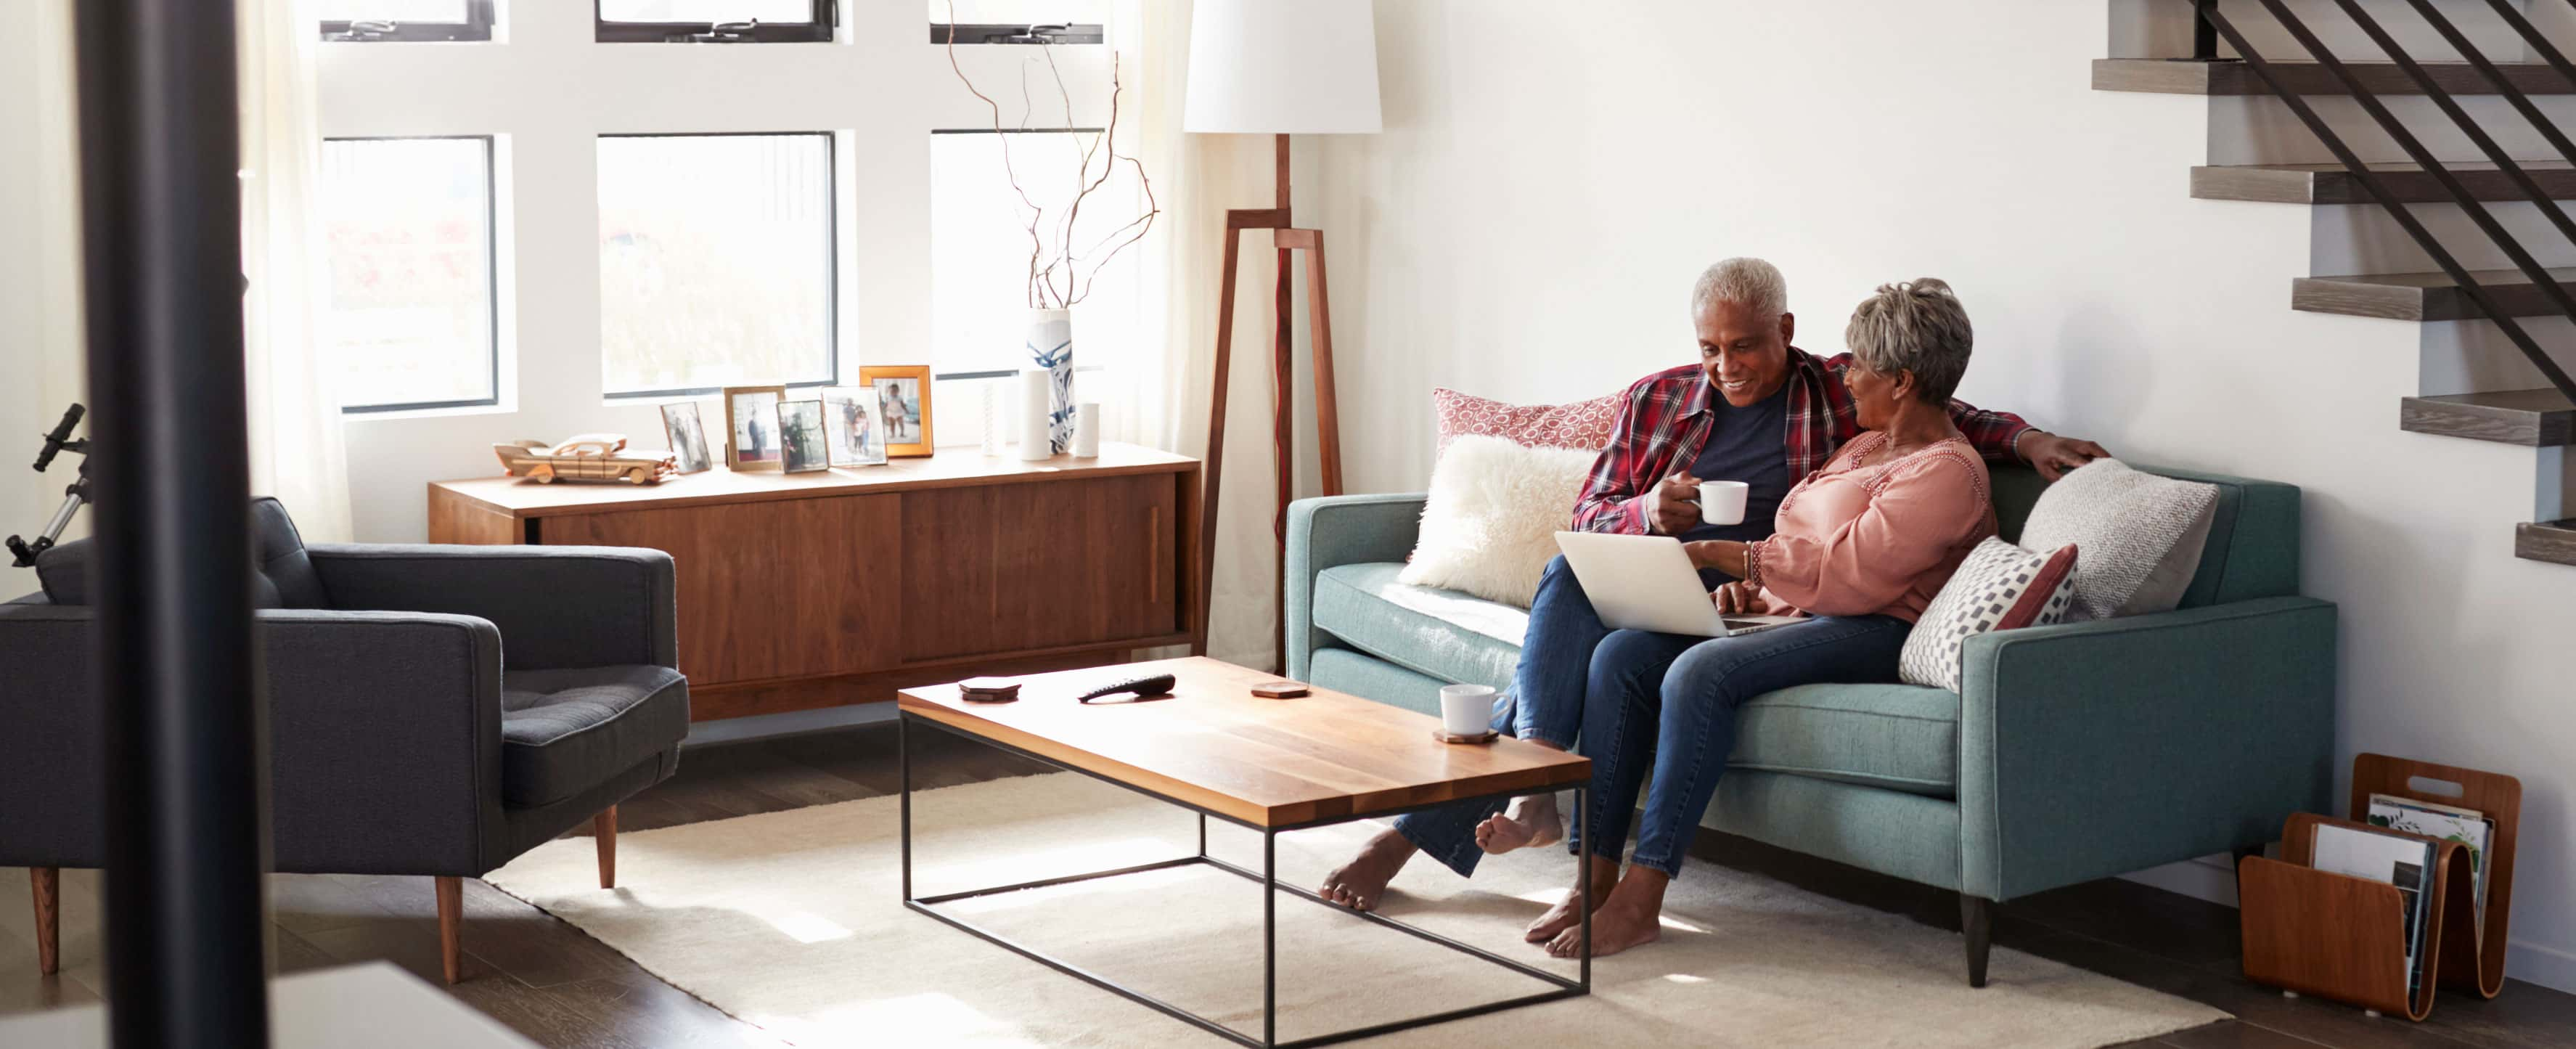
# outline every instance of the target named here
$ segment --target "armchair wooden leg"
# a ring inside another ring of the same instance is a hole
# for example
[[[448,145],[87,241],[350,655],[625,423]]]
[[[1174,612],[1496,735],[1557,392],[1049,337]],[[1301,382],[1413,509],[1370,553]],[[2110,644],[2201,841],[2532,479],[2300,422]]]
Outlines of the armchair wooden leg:
[[[617,807],[612,805],[594,816],[593,824],[600,888],[610,889],[615,887],[615,858],[617,819]]]
[[[38,955],[41,974],[53,975],[58,972],[59,869],[51,867],[30,868]]]
[[[445,982],[451,985],[458,983],[461,977],[460,927],[461,923],[461,878],[453,876],[438,876],[434,878],[438,920],[442,969]]]
[[[1965,940],[1969,984],[1973,989],[1986,987],[1994,902],[1990,900],[1964,894],[1960,894],[1961,922]]]

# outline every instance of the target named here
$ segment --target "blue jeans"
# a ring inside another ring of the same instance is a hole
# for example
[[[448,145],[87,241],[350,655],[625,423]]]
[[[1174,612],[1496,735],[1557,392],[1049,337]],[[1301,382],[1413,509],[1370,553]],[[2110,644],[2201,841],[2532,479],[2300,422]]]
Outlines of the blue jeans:
[[[1818,618],[1756,634],[1716,639],[1622,630],[1603,639],[1592,660],[1582,735],[1594,764],[1588,830],[1594,855],[1618,860],[1639,807],[1636,799],[1651,765],[1652,779],[1631,863],[1676,875],[1732,753],[1739,705],[1770,691],[1810,683],[1877,683],[1898,681],[1898,661],[1912,624],[1888,615]]]
[[[1572,750],[1585,723],[1584,712],[1589,679],[1597,648],[1610,633],[1562,555],[1548,563],[1532,604],[1524,642],[1510,692],[1497,698],[1491,725],[1499,732]],[[1474,829],[1487,818],[1505,809],[1504,801],[1459,804],[1405,815],[1396,820],[1393,827],[1415,846],[1462,876],[1471,876],[1483,854],[1474,841]],[[1712,589],[1727,578],[1703,571],[1702,582]]]

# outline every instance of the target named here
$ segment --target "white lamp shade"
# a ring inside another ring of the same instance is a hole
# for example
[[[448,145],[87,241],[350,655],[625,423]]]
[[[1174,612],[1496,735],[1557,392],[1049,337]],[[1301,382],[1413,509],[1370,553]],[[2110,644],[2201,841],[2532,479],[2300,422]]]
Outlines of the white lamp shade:
[[[1378,133],[1382,128],[1373,24],[1373,0],[1196,0],[1193,15],[1184,126],[1188,132],[1282,134]]]

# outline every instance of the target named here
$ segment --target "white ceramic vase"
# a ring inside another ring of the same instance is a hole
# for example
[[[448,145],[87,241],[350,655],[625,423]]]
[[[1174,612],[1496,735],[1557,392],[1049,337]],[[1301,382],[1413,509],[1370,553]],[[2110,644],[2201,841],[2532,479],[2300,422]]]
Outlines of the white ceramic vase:
[[[1074,360],[1069,309],[1037,309],[1030,311],[1024,337],[1024,347],[1032,366],[1049,371],[1048,439],[1051,453],[1063,453],[1071,449],[1075,427],[1073,390]]]

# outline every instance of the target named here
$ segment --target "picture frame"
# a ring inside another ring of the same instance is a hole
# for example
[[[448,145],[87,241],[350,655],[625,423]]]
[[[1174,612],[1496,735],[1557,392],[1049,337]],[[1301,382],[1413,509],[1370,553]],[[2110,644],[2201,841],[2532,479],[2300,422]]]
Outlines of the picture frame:
[[[727,436],[726,463],[730,469],[740,472],[765,472],[782,470],[783,457],[779,444],[777,404],[784,400],[784,385],[723,387]]]
[[[824,471],[830,469],[824,402],[818,398],[778,402],[777,410],[783,471],[787,473],[800,473]]]
[[[830,464],[834,468],[882,465],[888,461],[881,415],[877,398],[869,387],[831,387],[821,391]]]
[[[676,471],[682,474],[705,472],[713,468],[713,457],[705,438],[698,402],[691,400],[665,403],[660,408],[669,447],[674,459]]]
[[[860,367],[860,384],[876,395],[887,456],[895,458],[927,457],[933,454],[932,370],[928,365],[895,365]]]

